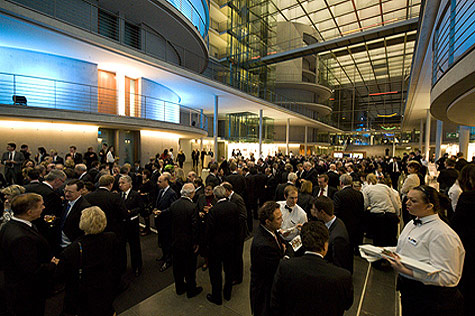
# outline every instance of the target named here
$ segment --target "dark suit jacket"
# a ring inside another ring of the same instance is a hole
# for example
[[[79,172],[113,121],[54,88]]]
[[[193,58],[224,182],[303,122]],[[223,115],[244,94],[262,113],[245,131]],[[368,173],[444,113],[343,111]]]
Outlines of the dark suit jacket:
[[[280,261],[284,255],[284,249],[278,245],[275,239],[261,224],[255,231],[251,247],[251,272],[250,291],[251,309],[256,316],[268,315],[269,311],[271,290],[274,276]],[[277,235],[282,244],[283,241],[278,233]]]
[[[169,209],[171,220],[173,243],[172,241],[172,246],[175,251],[192,251],[193,245],[198,245],[199,227],[198,215],[196,205],[189,199],[185,197],[182,197],[171,204]]]
[[[53,163],[58,164],[64,164],[64,159],[62,157],[58,156],[51,157],[53,158]]]
[[[354,242],[358,240],[353,239],[358,236],[361,231],[361,223],[363,218],[364,212],[364,198],[362,193],[350,187],[347,187],[335,193],[334,198],[334,214],[343,221],[346,227],[351,241]]]
[[[230,202],[234,203],[238,208],[239,210],[239,220],[241,229],[240,232],[240,237],[243,242],[245,238],[246,238],[249,232],[248,233],[247,218],[247,211],[244,199],[237,193],[235,191],[234,193],[231,197]]]
[[[276,188],[274,200],[277,201],[281,201],[285,200],[284,192],[285,188],[289,185],[294,185],[286,181],[286,183],[282,183],[278,185],[277,186]]]
[[[311,168],[308,172],[306,171],[304,171],[301,177],[302,179],[307,180],[312,182],[313,186],[317,186],[318,184],[318,174],[315,168]]]
[[[267,182],[267,178],[266,175],[260,172],[254,176],[255,178],[256,193],[259,200],[260,204],[264,204],[262,203],[265,202],[265,187]]]
[[[165,212],[178,197],[175,191],[170,187],[165,191],[162,195],[163,189],[159,190],[155,206],[158,210],[165,211]]]
[[[233,188],[233,191],[237,192],[239,195],[243,196],[246,192],[246,181],[244,177],[245,176],[240,175],[237,173],[233,173],[226,177],[226,181],[227,181],[232,184]]]
[[[77,152],[75,154],[74,160],[75,164],[83,163],[83,159],[82,154],[81,154]],[[69,153],[65,155],[65,159],[66,159],[71,156],[71,153]]]
[[[275,275],[271,293],[271,302],[270,307],[273,315],[298,316],[307,315],[342,316],[345,310],[349,309],[353,302],[353,287],[351,274],[348,271],[325,262],[321,257],[311,254],[306,255],[288,260],[281,261]]]
[[[80,236],[84,235],[84,232],[79,228],[79,224],[82,210],[86,208],[92,206],[85,198],[81,196],[76,202],[73,206],[68,215],[65,222],[63,227],[63,231],[70,241],[73,242]],[[61,217],[65,216],[65,208],[61,216]],[[61,219],[58,220],[61,221]]]
[[[339,175],[336,173],[332,171],[328,171],[327,174],[329,178],[329,181],[328,185],[332,187],[337,188],[339,185]]]
[[[4,162],[7,160],[11,160],[9,158],[10,152],[8,151],[3,153],[1,162],[5,165],[5,169],[12,169],[17,173],[21,172],[21,168],[22,164],[25,159],[23,153],[18,151],[15,151],[15,155],[13,161],[17,163],[12,164]]]
[[[215,174],[211,173],[207,176],[205,183],[206,183],[206,186],[210,185],[214,188],[216,186],[220,185],[221,181],[220,180]]]
[[[144,202],[142,197],[138,192],[134,190],[130,190],[129,195],[128,193],[127,198],[125,201],[125,205],[128,211],[127,214],[126,218],[129,219],[132,217],[139,215],[142,211],[144,207]]]
[[[267,176],[266,180],[265,197],[265,201],[269,201],[274,199],[275,195],[275,191],[277,186],[277,181],[273,175],[269,175],[271,176]]]
[[[233,253],[238,243],[240,235],[239,210],[235,204],[227,200],[225,201],[217,202],[210,210],[207,216],[206,227],[206,238],[210,253]]]
[[[107,225],[105,231],[110,231],[115,232],[118,238],[120,239],[124,237],[124,221],[127,217],[127,209],[124,202],[121,198],[119,194],[110,192],[106,188],[100,187],[95,191],[90,193],[85,196],[86,199],[91,205],[100,207],[106,215],[107,221]]]
[[[2,259],[5,276],[5,282],[7,298],[11,309],[15,312],[32,315],[36,315],[38,310],[38,305],[43,305],[49,291],[53,273],[55,268],[54,264],[50,262],[52,257],[49,245],[45,238],[34,229],[30,227],[26,224],[15,220],[11,220],[4,225],[0,231],[0,256]]]
[[[328,251],[325,257],[325,261],[332,263],[337,266],[343,268],[347,270],[351,273],[353,273],[353,253],[348,234],[344,223],[337,217],[331,226],[330,225],[329,232],[330,236],[329,241],[329,246]]]
[[[333,199],[335,193],[339,191],[335,188],[329,185],[328,186],[328,197],[331,199]],[[314,197],[318,197],[320,192],[320,187],[316,186],[315,188],[314,186],[313,195]]]
[[[36,193],[42,196],[44,201],[45,209],[43,212],[44,215],[48,214],[50,215],[61,216],[63,208],[61,199],[60,195],[45,183],[40,184],[29,187],[27,193]]]

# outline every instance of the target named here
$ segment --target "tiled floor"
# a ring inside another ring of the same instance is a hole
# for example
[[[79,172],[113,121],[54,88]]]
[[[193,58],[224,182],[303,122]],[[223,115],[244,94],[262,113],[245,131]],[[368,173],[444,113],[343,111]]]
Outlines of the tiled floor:
[[[208,271],[197,270],[197,283],[204,288],[203,292],[195,298],[189,299],[185,295],[179,296],[175,293],[174,283],[120,314],[120,316],[138,316],[181,315],[204,316],[212,315],[221,316],[247,316],[251,314],[249,302],[250,254],[249,250],[252,240],[248,240],[245,244],[244,254],[245,271],[243,283],[234,287],[231,300],[223,302],[223,306],[217,306],[208,302],[205,295],[211,291]],[[354,277],[355,297],[353,305],[344,315],[349,316],[371,315],[380,316],[395,316],[399,315],[398,302],[395,290],[395,274],[391,271],[384,272],[369,267],[367,262],[359,258],[355,258],[355,268]]]

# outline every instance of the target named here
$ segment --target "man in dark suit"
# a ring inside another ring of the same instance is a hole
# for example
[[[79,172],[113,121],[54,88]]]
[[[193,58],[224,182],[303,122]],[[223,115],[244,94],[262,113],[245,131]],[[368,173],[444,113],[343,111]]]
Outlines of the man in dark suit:
[[[310,315],[341,316],[350,308],[353,302],[353,287],[351,274],[346,270],[325,262],[323,258],[327,252],[329,236],[328,230],[322,222],[309,222],[302,225],[301,234],[303,246],[306,250],[304,256],[281,261],[277,269],[272,287],[270,308],[273,315],[291,316]]]
[[[396,190],[398,189],[399,178],[403,169],[402,168],[402,163],[400,159],[396,157],[393,157],[388,165],[387,169],[391,179],[392,183],[392,187]]]
[[[273,201],[267,201],[259,210],[259,220],[260,224],[255,232],[251,247],[251,269],[250,292],[251,310],[254,316],[262,316],[269,315],[269,311],[271,291],[274,276],[280,261],[284,256],[286,249],[285,242],[277,232],[281,228],[282,222],[282,215],[279,204]]]
[[[52,158],[52,163],[57,164],[64,164],[64,159],[58,155],[57,151],[55,149],[51,149],[50,151],[50,155]]]
[[[161,212],[159,216],[164,216],[167,211],[171,217],[172,237],[173,269],[173,274],[175,282],[176,294],[181,295],[186,292],[188,298],[192,298],[202,292],[203,288],[196,286],[196,267],[199,238],[199,223],[197,210],[195,205],[192,200],[195,188],[192,183],[185,183],[181,190],[181,198],[177,200],[166,210]]]
[[[301,177],[301,179],[311,181],[313,186],[317,186],[318,182],[317,177],[318,179],[318,174],[316,170],[312,165],[310,162],[307,161],[303,163],[303,167],[304,171]]]
[[[217,186],[221,183],[221,181],[218,176],[218,165],[214,163],[210,165],[210,172],[205,181],[206,186],[211,185],[213,188]]]
[[[235,276],[232,284],[238,284],[242,283],[243,277],[243,252],[244,242],[246,238],[249,233],[247,225],[247,211],[245,203],[243,199],[240,195],[233,191],[233,186],[227,182],[223,182],[221,185],[225,188],[226,192],[226,196],[229,201],[233,203],[238,207],[239,211],[240,232],[239,241],[238,245],[236,249],[236,256],[235,263],[236,261],[235,270]]]
[[[164,261],[159,271],[163,272],[171,266],[172,260],[171,250],[172,244],[171,220],[169,214],[165,214],[158,216],[156,216],[162,212],[167,213],[168,209],[177,198],[176,192],[170,187],[171,174],[165,171],[158,179],[158,187],[160,188],[155,205],[154,213],[155,215],[155,226],[158,231],[158,244],[162,251],[162,257],[156,260],[159,261]]]
[[[125,228],[125,239],[128,243],[130,248],[131,265],[136,277],[140,275],[142,271],[142,256],[140,240],[139,215],[142,211],[144,207],[143,199],[139,193],[131,188],[133,180],[130,176],[126,175],[119,178],[119,187],[121,191],[121,197],[124,202],[127,209],[127,212]]]
[[[22,164],[25,159],[23,153],[16,151],[16,143],[7,143],[7,152],[4,152],[2,156],[2,161],[1,161],[4,166],[4,172],[5,178],[8,184],[17,184],[22,185],[21,172],[21,168]]]
[[[84,187],[84,182],[76,179],[67,183],[64,190],[65,198],[67,202],[61,217],[57,218],[57,222],[59,223],[59,245],[61,250],[67,247],[79,237],[83,235],[83,231],[79,229],[79,224],[82,210],[92,205],[81,195],[81,192]]]
[[[230,163],[230,169],[231,173],[230,175],[226,177],[226,182],[227,181],[233,186],[233,190],[237,193],[242,197],[244,197],[246,192],[246,181],[244,177],[245,176],[240,175],[237,170],[237,166],[235,162]]]
[[[334,194],[337,192],[337,189],[329,186],[328,183],[329,183],[329,179],[328,175],[324,174],[322,174],[318,176],[318,187],[315,188],[314,193],[313,191],[315,197],[325,196],[331,198],[329,199],[333,199]]]
[[[66,161],[68,157],[71,157],[73,160],[75,164],[82,163],[83,163],[83,159],[82,154],[78,153],[77,151],[77,147],[75,146],[70,146],[69,148],[70,152],[64,156]]]
[[[445,162],[445,166],[446,168],[440,171],[437,180],[439,183],[439,191],[445,194],[447,194],[450,187],[454,184],[457,179],[459,175],[459,173],[455,168],[456,163],[455,161],[451,159],[447,159]]]
[[[0,256],[2,260],[5,276],[6,298],[7,308],[14,316],[44,316],[45,301],[50,289],[51,280],[58,260],[51,255],[51,249],[47,241],[36,229],[32,222],[39,219],[44,208],[42,196],[32,193],[18,195],[11,203],[13,218],[0,229]]]
[[[329,240],[328,251],[325,257],[326,261],[347,270],[351,273],[353,273],[353,253],[347,231],[344,223],[334,215],[334,208],[332,200],[325,196],[321,196],[312,201],[312,215],[322,221],[329,230],[330,235]]]
[[[265,172],[266,176],[265,193],[265,201],[269,201],[274,199],[275,192],[277,185],[277,181],[272,172],[272,168],[266,168]]]
[[[227,200],[226,195],[225,188],[221,186],[216,186],[213,191],[215,198],[219,201],[209,210],[206,226],[206,241],[209,248],[209,270],[210,280],[212,287],[212,293],[207,295],[208,301],[218,305],[222,305],[222,296],[229,301],[231,297],[232,285],[234,274],[235,255],[239,240],[240,228],[238,207],[233,203]],[[225,275],[224,290],[222,287],[222,272],[223,268]]]
[[[265,174],[265,169],[259,168],[257,168],[257,174],[255,174],[255,178],[256,192],[258,201],[258,205],[259,207],[263,205],[266,200],[265,195],[265,190],[266,188],[267,178]],[[256,220],[258,217],[257,212],[257,208],[256,210],[255,215]]]
[[[48,241],[50,243],[51,249],[56,249],[58,242],[58,233],[57,226],[50,226],[44,219],[45,215],[49,215],[57,217],[61,217],[63,212],[63,208],[61,196],[57,192],[59,188],[63,186],[66,180],[66,174],[60,170],[51,170],[45,177],[43,182],[33,186],[28,187],[27,193],[36,193],[42,196],[45,206],[45,210],[39,219],[34,221],[34,223],[37,227],[39,231]]]
[[[328,172],[326,173],[329,178],[328,185],[336,189],[338,187],[339,183],[339,175],[337,171],[336,166],[335,164],[330,164]]]
[[[286,187],[290,185],[296,186],[296,183],[298,179],[297,175],[294,173],[292,172],[288,174],[288,181],[285,183],[278,184],[276,188],[274,200],[276,201],[280,201],[285,200],[284,192]]]
[[[349,236],[351,245],[354,252],[357,256],[359,253],[358,246],[363,242],[363,231],[361,227],[364,213],[364,198],[362,193],[352,188],[352,177],[346,174],[345,174],[340,177],[340,182],[341,190],[335,193],[333,200],[334,201],[335,215],[343,221],[347,229]]]
[[[125,242],[125,221],[127,217],[127,209],[124,202],[117,193],[112,193],[111,191],[115,178],[110,175],[104,175],[99,178],[99,188],[93,192],[90,193],[85,196],[86,199],[91,205],[100,207],[105,214],[107,219],[107,225],[104,231],[108,232],[110,231],[115,233],[120,244],[120,262],[121,272],[125,273],[127,265],[127,258]]]

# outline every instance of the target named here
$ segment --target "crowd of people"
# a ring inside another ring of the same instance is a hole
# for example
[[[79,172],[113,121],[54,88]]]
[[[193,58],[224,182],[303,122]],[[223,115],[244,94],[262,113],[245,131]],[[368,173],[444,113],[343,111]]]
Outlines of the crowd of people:
[[[172,149],[166,149],[142,167],[140,162],[118,166],[113,149],[105,144],[97,155],[92,147],[82,156],[73,145],[64,158],[41,147],[33,160],[26,144],[17,152],[15,143],[9,143],[2,157],[4,176],[2,180],[4,208],[0,233],[1,267],[5,274],[4,304],[13,315],[43,315],[46,296],[59,284],[65,284],[63,315],[114,315],[113,300],[126,286],[122,277],[126,273],[128,262],[126,246],[130,247],[130,265],[135,276],[141,275],[143,266],[140,236],[150,235],[152,217],[162,257],[157,257],[159,271],[173,267],[176,293],[192,298],[204,290],[196,282],[197,256],[203,257],[202,270],[208,269],[212,291],[206,297],[211,303],[219,305],[232,298],[232,288],[244,280],[243,252],[245,240],[252,235],[250,299],[253,315],[342,315],[353,303],[353,261],[365,236],[376,246],[396,248],[391,260],[373,262],[374,268],[385,269],[391,267],[399,273],[398,288],[401,292],[403,315],[414,315],[430,308],[432,315],[468,315],[472,313],[467,303],[473,296],[474,230],[470,228],[475,201],[475,163],[466,161],[461,154],[451,157],[445,155],[435,163],[438,169],[438,191],[428,180],[428,164],[417,150],[399,157],[335,158],[328,156],[276,155],[263,158],[243,157],[238,150],[228,159],[214,157],[212,152],[193,150],[191,170],[186,174],[183,168],[186,157],[181,150],[175,157]],[[404,266],[397,254],[410,257],[433,266],[438,272],[429,274]],[[404,227],[399,237],[399,226]],[[208,174],[204,180],[199,174]]]

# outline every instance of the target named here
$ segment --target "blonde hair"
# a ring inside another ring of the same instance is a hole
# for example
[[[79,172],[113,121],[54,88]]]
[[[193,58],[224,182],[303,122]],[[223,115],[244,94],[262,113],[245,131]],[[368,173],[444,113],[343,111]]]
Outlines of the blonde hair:
[[[14,184],[5,188],[0,191],[3,194],[10,195],[12,199],[15,195],[19,195],[25,193],[25,189],[24,187],[19,185]]]
[[[307,180],[303,180],[301,184],[300,191],[300,192],[305,193],[312,194],[312,190],[313,186],[312,182]]]
[[[378,183],[378,180],[376,175],[372,173],[371,173],[367,175],[366,180],[369,184],[374,185]]]
[[[107,225],[107,219],[105,214],[100,208],[96,206],[91,206],[93,207],[85,208],[82,212],[82,214],[80,219],[79,228],[87,234],[98,234],[104,231],[104,230]]]

